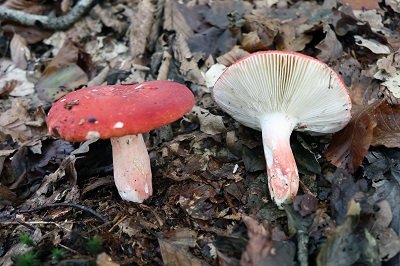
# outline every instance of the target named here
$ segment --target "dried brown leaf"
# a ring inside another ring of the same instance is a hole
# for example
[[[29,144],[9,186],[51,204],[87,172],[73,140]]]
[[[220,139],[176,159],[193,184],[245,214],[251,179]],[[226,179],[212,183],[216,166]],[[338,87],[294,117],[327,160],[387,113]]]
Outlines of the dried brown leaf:
[[[182,189],[181,194],[179,198],[179,203],[181,207],[187,214],[193,218],[203,220],[211,220],[215,212],[215,206],[207,200],[212,199],[216,196],[216,191],[212,186],[204,184],[192,183]]]
[[[353,174],[361,164],[370,146],[370,145],[377,146],[381,145],[392,148],[395,147],[400,147],[400,105],[391,105],[385,101],[381,101],[366,105],[358,105],[354,107],[353,116],[349,124],[341,131],[333,135],[332,141],[325,154],[327,159],[336,166],[347,169]]]
[[[21,205],[21,209],[29,209],[38,207],[46,204],[50,204],[55,203],[58,198],[61,197],[67,202],[74,202],[78,200],[80,195],[79,194],[80,191],[76,185],[76,172],[74,167],[75,161],[75,156],[69,156],[64,160],[60,166],[55,172],[45,176],[42,182],[38,188],[36,187],[34,188],[34,192],[29,199],[28,199]]]
[[[179,34],[183,35],[183,39],[187,40],[189,36],[191,36],[193,33],[181,12],[178,8],[177,4],[178,5],[177,1],[173,0],[167,0],[165,1],[164,12],[164,21],[163,28],[168,31],[174,31],[178,34]]]
[[[273,240],[270,225],[268,225],[265,227],[254,219],[248,216],[243,216],[243,220],[247,227],[249,239],[246,249],[242,255],[241,260],[241,265],[251,266],[266,265],[276,266],[285,265],[294,265],[294,248],[286,247],[279,242]]]
[[[43,14],[47,11],[53,6],[49,5],[43,5],[40,1],[20,0],[6,0],[2,5],[8,8],[18,10],[22,10],[27,13],[34,14]]]
[[[34,93],[34,84],[28,80],[26,71],[16,67],[11,61],[3,58],[0,62],[0,93],[2,96],[9,95],[17,97],[30,95],[30,94]]]
[[[17,195],[7,187],[1,184],[0,185],[0,206],[3,205],[7,204],[14,203],[17,201]]]
[[[396,67],[400,67],[399,62],[397,59],[395,62],[395,54],[397,58],[399,56],[398,53],[392,53],[385,57],[383,57],[377,60],[377,63],[376,63],[379,70],[383,70],[388,74],[394,74],[396,71]]]
[[[400,105],[391,105],[386,102],[384,102],[375,109],[375,117],[377,125],[374,129],[373,134],[373,138],[370,145],[377,146],[382,145],[389,148],[400,147]]]
[[[0,131],[4,134],[9,134],[16,143],[22,144],[26,144],[34,139],[38,139],[47,134],[47,129],[45,126],[45,114],[41,108],[34,110],[30,110],[26,103],[21,100],[17,99],[13,100],[11,108],[4,112],[0,113]]]
[[[242,38],[241,41],[241,45],[246,51],[250,52],[254,52],[260,50],[267,50],[268,48],[262,41],[259,35],[254,31],[248,33],[244,33]]]
[[[168,78],[168,76],[170,65],[172,58],[171,54],[166,50],[163,51],[162,62],[158,71],[157,80],[167,80]]]
[[[187,228],[177,228],[173,231],[161,234],[158,238],[158,240],[160,247],[161,253],[164,264],[168,266],[178,266],[182,265],[195,266],[204,266],[209,264],[197,258],[189,252],[189,248],[195,247],[197,238],[197,233]]]
[[[352,117],[348,125],[340,131],[334,134],[331,143],[325,153],[326,159],[336,166],[346,169],[353,173],[361,164],[364,157],[371,143],[373,136],[373,131],[376,126],[376,121],[374,117],[374,109],[381,103],[376,101],[376,87],[372,81],[372,79],[364,77],[364,78],[358,80],[353,84],[351,93],[350,93],[353,105],[352,112]]]
[[[97,189],[99,187],[106,185],[110,185],[114,184],[114,180],[112,177],[108,176],[107,177],[97,178],[87,186],[82,189],[81,195],[82,199],[85,195],[93,190]]]
[[[31,53],[27,45],[25,38],[24,38],[18,34],[14,34],[10,44],[10,52],[12,60],[17,67],[21,69],[26,69],[27,67],[27,61],[31,59]]]
[[[70,64],[59,67],[57,70],[47,72],[38,82],[35,87],[36,90],[40,99],[46,102],[46,104],[50,104],[57,100],[68,93],[88,83],[88,78],[86,74],[78,65],[74,64]]]
[[[363,37],[359,35],[354,35],[354,37],[356,45],[367,48],[371,51],[376,54],[390,54],[391,52],[391,50],[389,46],[378,41],[374,39],[368,39]]]
[[[340,3],[344,4],[348,4],[355,10],[368,9],[366,10],[373,9],[380,9],[379,4],[382,1],[378,0],[339,0]]]
[[[367,10],[363,9],[365,10],[353,10],[354,15],[361,21],[367,23],[371,26],[371,30],[375,32],[376,33],[383,32],[385,31],[383,23],[383,18],[382,13],[375,9],[371,10]]]
[[[372,103],[380,99],[379,94],[379,83],[374,80],[368,77],[363,76],[362,78],[357,79],[353,78],[354,83],[352,83],[352,88],[350,93],[353,106],[364,106]],[[357,64],[352,64],[352,60],[348,62],[348,66],[353,68],[357,68],[361,67],[356,60]],[[341,73],[345,74],[345,72],[349,70],[346,66],[345,68],[339,68]],[[353,76],[357,76],[354,73]]]
[[[360,204],[352,199],[349,203],[347,213],[344,221],[337,227],[335,229],[322,246],[317,257],[317,266],[324,266],[347,265],[353,265],[362,264],[367,261],[369,265],[380,265],[377,241],[371,235],[368,230],[362,229],[363,221],[360,217],[361,209]]]
[[[27,43],[32,44],[36,43],[43,40],[44,39],[48,38],[53,32],[49,30],[39,29],[41,28],[29,27],[25,26],[16,24],[5,24],[1,27],[4,32],[6,32],[10,34],[14,34],[16,33],[20,35],[24,38],[26,39]]]
[[[198,66],[197,60],[193,56],[190,51],[187,41],[184,36],[185,35],[176,33],[176,38],[174,46],[174,56],[176,60],[180,63],[180,71],[183,76],[188,80],[196,84],[205,84],[204,78]]]
[[[400,13],[400,2],[396,0],[385,0],[385,4],[390,6],[395,12]]]
[[[66,40],[61,48],[57,54],[43,72],[42,77],[43,78],[44,78],[52,73],[56,71],[63,66],[75,63],[77,62],[79,55],[79,48],[72,43],[71,41],[67,40]]]
[[[83,58],[83,54],[78,47],[75,46],[71,41],[67,39],[56,56],[45,69],[35,87],[38,94],[39,98],[49,104],[50,104],[66,94],[83,85],[87,84],[88,80],[87,74],[83,71],[81,67],[77,65],[78,59]]]
[[[400,252],[400,238],[396,232],[391,228],[389,226],[392,221],[393,216],[391,208],[389,203],[387,200],[383,200],[376,203],[379,209],[374,216],[376,219],[371,220],[369,226],[371,233],[377,240],[379,244],[379,251],[380,257],[383,261],[387,261],[394,257],[398,253]]]
[[[222,116],[219,116],[212,114],[207,110],[198,106],[194,106],[191,113],[188,116],[189,118],[192,117],[199,121],[200,125],[200,130],[205,133],[213,135],[221,133],[226,132],[226,128],[223,122]]]
[[[331,142],[325,154],[327,160],[337,167],[346,169],[352,173],[356,171],[361,164],[370,146],[373,136],[373,131],[377,124],[374,116],[374,112],[378,104],[373,104],[366,107],[354,108],[352,118],[348,125],[340,131],[334,134]]]
[[[104,252],[97,255],[96,262],[96,266],[119,266],[120,264],[113,262],[112,258],[106,253]]]
[[[92,10],[91,12],[95,13],[100,19],[104,24],[106,26],[113,29],[115,31],[119,33],[121,33],[125,31],[127,27],[128,26],[126,21],[123,21],[119,20],[117,14],[120,10],[119,10],[114,6],[113,6],[106,8],[101,7],[101,5],[95,5]]]
[[[328,24],[324,24],[323,28],[323,32],[327,34],[326,35],[324,39],[314,47],[320,50],[320,52],[317,57],[319,59],[322,61],[327,62],[331,60],[332,59],[336,59],[342,56],[343,52],[343,48],[341,43],[338,40],[335,33],[330,27]]]
[[[147,42],[151,32],[152,26],[154,22],[154,6],[151,0],[144,0],[140,1],[136,11],[131,19],[130,28],[129,42],[130,52],[133,59],[135,63],[140,64],[143,56],[146,50]]]
[[[72,42],[77,43],[82,43],[82,40],[91,39],[97,34],[98,34],[102,31],[103,27],[101,20],[94,18],[90,16],[84,16],[79,20],[75,23],[73,25],[69,30],[65,32],[67,36]]]
[[[293,205],[294,209],[304,217],[316,211],[318,207],[318,199],[312,195],[310,194],[302,194],[304,195],[299,195],[294,198]]]
[[[278,23],[271,19],[267,17],[259,15],[255,15],[249,14],[244,17],[246,21],[244,27],[249,33],[243,35],[241,42],[243,49],[249,52],[254,52],[254,51],[270,49],[273,45],[275,36],[278,34]]]
[[[238,46],[234,46],[230,51],[220,56],[216,59],[218,63],[223,64],[221,65],[229,66],[241,58],[249,54],[248,52],[242,49]]]
[[[165,2],[164,13],[165,18],[163,26],[164,30],[171,31],[175,31],[175,39],[173,45],[173,56],[180,64],[179,68],[180,72],[186,80],[190,81],[196,84],[204,85],[205,81],[203,76],[199,68],[197,61],[194,57],[190,50],[188,43],[188,38],[193,35],[192,31],[181,12],[178,8],[178,3],[173,0],[168,0]]]
[[[301,51],[305,48],[306,44],[308,44],[312,39],[312,35],[308,35],[303,33],[296,32],[296,26],[300,24],[305,23],[304,19],[297,20],[281,24],[279,28],[279,32],[275,38],[276,46],[278,50]]]

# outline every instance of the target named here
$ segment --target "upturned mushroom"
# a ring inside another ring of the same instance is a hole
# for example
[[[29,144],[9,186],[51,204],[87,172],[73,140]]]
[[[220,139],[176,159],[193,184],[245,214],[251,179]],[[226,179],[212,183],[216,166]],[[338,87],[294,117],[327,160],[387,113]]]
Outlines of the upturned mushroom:
[[[299,53],[278,51],[264,51],[251,54],[239,60],[227,68],[215,82],[212,92],[213,98],[222,109],[242,124],[251,128],[262,131],[263,144],[267,170],[269,190],[272,198],[280,208],[283,203],[290,203],[297,193],[299,184],[299,176],[295,160],[290,145],[290,136],[293,130],[321,133],[333,133],[343,128],[351,118],[351,102],[348,90],[338,74],[324,63],[314,58]]]
[[[142,134],[161,126],[166,125],[177,120],[192,109],[194,102],[194,97],[191,91],[185,86],[175,82],[158,80],[132,85],[113,85],[89,87],[72,92],[59,99],[51,108],[47,117],[47,123],[49,131],[54,136],[70,141],[79,142],[94,138],[111,139],[115,184],[122,199],[135,202],[141,202],[152,195],[152,176],[149,156],[143,139]]]

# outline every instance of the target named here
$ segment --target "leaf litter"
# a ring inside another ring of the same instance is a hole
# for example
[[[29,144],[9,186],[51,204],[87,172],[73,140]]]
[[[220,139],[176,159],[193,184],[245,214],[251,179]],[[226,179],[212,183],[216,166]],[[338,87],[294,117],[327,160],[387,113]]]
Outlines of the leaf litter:
[[[398,75],[400,38],[397,30],[399,6],[396,1],[256,1],[199,1],[146,0],[142,1],[102,1],[68,30],[55,32],[2,21],[2,39],[10,45],[0,64],[0,238],[0,265],[11,265],[19,256],[31,251],[43,265],[57,265],[50,250],[61,249],[64,255],[58,263],[112,265],[307,265],[398,264],[400,247],[399,172],[399,79]],[[310,136],[294,132],[291,142],[303,181],[301,191],[291,206],[279,211],[270,199],[266,179],[261,133],[241,126],[217,107],[210,95],[211,84],[206,84],[204,74],[216,62],[221,64],[220,71],[248,53],[267,49],[281,49],[302,52],[324,61],[339,73],[350,90],[353,104],[352,119],[348,126],[331,137]],[[144,135],[149,152],[154,176],[154,196],[140,205],[122,201],[113,185],[111,147],[108,141],[70,143],[50,137],[45,126],[45,115],[50,105],[64,94],[90,84],[134,83],[158,78],[169,79],[186,84],[196,95],[196,107],[181,120]],[[3,1],[2,6],[34,14],[65,14],[72,5],[66,1],[44,6],[38,1]],[[99,238],[101,252],[93,254],[87,246],[88,241]],[[35,244],[28,246],[18,241],[18,236],[27,233]]]

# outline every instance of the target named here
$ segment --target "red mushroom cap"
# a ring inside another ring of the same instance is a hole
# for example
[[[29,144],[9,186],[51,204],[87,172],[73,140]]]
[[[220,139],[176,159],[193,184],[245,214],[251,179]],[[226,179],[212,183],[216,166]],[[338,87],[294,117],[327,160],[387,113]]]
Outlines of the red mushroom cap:
[[[54,104],[48,114],[47,123],[49,130],[51,134],[69,141],[83,141],[95,137],[105,139],[127,135],[134,135],[147,132],[158,127],[168,124],[175,121],[191,110],[194,104],[194,97],[191,91],[184,85],[169,81],[159,80],[130,85],[113,85],[89,87],[78,90],[68,94],[63,97]]]

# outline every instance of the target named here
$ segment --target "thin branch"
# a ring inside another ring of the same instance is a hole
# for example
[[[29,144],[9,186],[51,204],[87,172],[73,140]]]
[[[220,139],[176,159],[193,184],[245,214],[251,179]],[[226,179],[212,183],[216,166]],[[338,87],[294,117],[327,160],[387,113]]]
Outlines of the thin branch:
[[[66,29],[70,27],[92,8],[100,0],[79,0],[75,6],[71,9],[69,13],[63,16],[58,17],[54,17],[42,15],[29,14],[19,10],[15,10],[0,6],[0,20],[10,20],[26,26],[35,26],[44,28],[49,29],[58,30],[62,30]]]
[[[64,207],[70,207],[74,208],[79,209],[88,213],[89,213],[96,218],[104,223],[108,222],[106,218],[103,217],[103,216],[92,209],[84,206],[82,205],[71,203],[53,203],[55,204],[50,204],[33,209],[29,210],[22,210],[15,212],[18,214],[25,214],[37,212],[47,209],[51,208]]]

